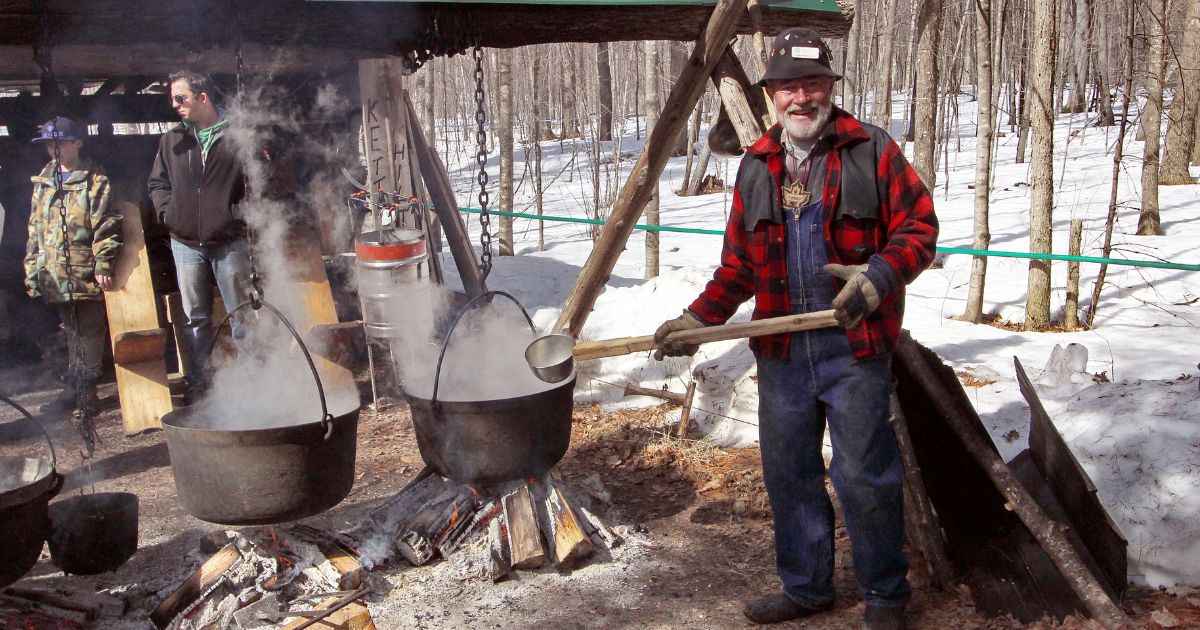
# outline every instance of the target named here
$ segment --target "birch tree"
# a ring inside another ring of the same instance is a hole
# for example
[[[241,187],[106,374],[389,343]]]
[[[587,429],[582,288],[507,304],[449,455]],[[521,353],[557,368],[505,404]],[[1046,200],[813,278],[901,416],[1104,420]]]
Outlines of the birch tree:
[[[657,122],[661,105],[658,74],[660,60],[659,41],[645,41],[644,46],[644,58],[645,62],[643,75],[644,81],[643,91],[646,114],[646,134],[648,139]],[[649,229],[645,235],[645,279],[656,278],[659,274],[659,232]],[[644,210],[644,217],[647,225],[659,225],[659,193],[656,187]]]
[[[1159,192],[1159,173],[1161,153],[1161,123],[1163,104],[1163,76],[1165,72],[1165,38],[1164,21],[1166,13],[1166,0],[1148,0],[1145,21],[1149,44],[1148,65],[1146,79],[1147,101],[1141,124],[1144,137],[1144,149],[1141,181],[1142,185],[1142,207],[1139,219],[1137,235],[1160,235]]]
[[[975,34],[977,73],[977,139],[974,211],[974,250],[986,250],[990,247],[989,212],[992,150],[994,131],[995,109],[992,85],[993,79],[992,54],[991,0],[974,0],[975,10]],[[987,257],[975,255],[972,264],[967,304],[962,319],[974,323],[981,323],[987,264]]]
[[[1164,186],[1195,183],[1187,169],[1198,144],[1196,136],[1197,120],[1200,109],[1200,0],[1187,0],[1182,43],[1179,48],[1180,86],[1177,90],[1171,107],[1159,184]]]
[[[1029,102],[1032,141],[1031,168],[1030,253],[1052,253],[1053,175],[1053,150],[1055,54],[1057,46],[1056,28],[1057,0],[1032,0],[1033,45],[1031,52]],[[1031,260],[1029,267],[1025,330],[1042,331],[1050,326],[1051,265],[1049,260]]]
[[[500,173],[499,182],[499,211],[506,212],[513,212],[513,194],[514,152],[513,129],[514,122],[512,60],[513,54],[511,49],[501,49],[496,52],[496,64],[498,79],[499,118],[497,128],[498,133]],[[513,217],[501,215],[499,219],[499,255],[504,256],[514,256]]]

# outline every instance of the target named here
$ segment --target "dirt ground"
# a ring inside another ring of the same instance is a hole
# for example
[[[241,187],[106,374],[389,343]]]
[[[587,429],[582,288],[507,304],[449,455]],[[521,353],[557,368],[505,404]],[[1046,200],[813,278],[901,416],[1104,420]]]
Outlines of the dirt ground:
[[[559,468],[567,484],[596,498],[593,507],[611,526],[623,526],[627,542],[565,573],[550,569],[519,573],[516,579],[496,585],[485,578],[482,545],[469,546],[450,559],[415,569],[401,562],[377,570],[368,581],[375,591],[367,599],[377,628],[537,628],[558,629],[677,628],[718,629],[754,627],[740,613],[747,599],[779,589],[773,561],[772,525],[756,448],[724,449],[668,436],[662,407],[610,413],[583,406],[575,410],[572,446]],[[91,475],[97,491],[135,492],[140,498],[139,551],[117,572],[92,577],[66,576],[49,563],[48,553],[17,586],[71,592],[104,592],[126,599],[129,608],[122,618],[96,621],[89,627],[118,630],[148,628],[147,613],[197,567],[199,537],[219,527],[191,518],[177,503],[166,442],[161,432],[125,438],[113,383],[101,387],[104,411],[98,419],[99,444],[90,468],[81,464],[81,440],[66,419],[46,422],[58,450],[58,470],[68,475],[61,497],[92,490],[83,484]],[[356,480],[352,493],[338,506],[305,522],[314,526],[337,531],[349,530],[411,479],[422,467],[406,405],[393,401],[379,413],[364,408],[360,417]],[[1026,627],[1007,620],[987,620],[977,613],[965,588],[947,593],[932,589],[922,564],[915,562],[910,575],[914,588],[909,627],[916,630]],[[1200,628],[1200,598],[1134,589],[1124,606],[1138,628]],[[858,628],[862,609],[849,562],[849,542],[839,525],[836,566],[837,606],[833,612],[776,627],[821,630]],[[14,430],[17,413],[0,409],[0,455],[47,455],[42,438]],[[56,626],[0,595],[0,626],[18,628],[79,627],[68,624]],[[1044,622],[1027,626],[1032,630],[1100,627],[1074,618],[1060,624]],[[18,395],[17,400],[34,412],[53,392]]]

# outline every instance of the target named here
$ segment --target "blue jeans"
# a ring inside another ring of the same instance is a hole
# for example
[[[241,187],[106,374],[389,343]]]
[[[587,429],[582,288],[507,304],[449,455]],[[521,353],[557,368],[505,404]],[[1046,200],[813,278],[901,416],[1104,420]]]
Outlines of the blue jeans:
[[[228,312],[249,299],[250,273],[249,242],[244,240],[208,245],[188,245],[172,239],[171,244],[183,309],[187,319],[183,331],[190,355],[188,368],[189,380],[192,386],[202,390],[207,386],[209,349],[214,339],[214,327],[218,322],[212,322],[213,304],[213,286],[215,282]],[[246,335],[245,319],[246,311],[241,311],[230,320],[231,333],[241,355],[245,353],[244,342]]]
[[[858,361],[852,356],[844,329],[829,328],[792,334],[787,361],[758,357],[760,441],[765,483],[774,515],[777,568],[787,594],[802,606],[815,607],[834,601],[834,511],[824,485],[823,435],[827,419],[834,453],[829,470],[852,544],[854,572],[867,605],[891,607],[907,604],[911,591],[906,578],[908,563],[903,551],[902,467],[895,438],[889,423],[889,398],[893,387],[888,354]],[[830,307],[826,304],[808,304],[812,311]]]

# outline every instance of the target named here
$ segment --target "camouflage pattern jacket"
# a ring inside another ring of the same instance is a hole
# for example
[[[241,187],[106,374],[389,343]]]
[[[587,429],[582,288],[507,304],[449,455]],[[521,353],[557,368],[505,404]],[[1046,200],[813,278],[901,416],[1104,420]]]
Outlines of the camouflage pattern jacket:
[[[122,217],[109,203],[109,181],[101,168],[86,162],[73,172],[66,174],[61,191],[55,188],[52,161],[40,174],[31,178],[34,185],[26,255],[24,261],[26,276],[25,284],[31,297],[43,296],[47,302],[65,302],[70,300],[102,299],[102,291],[94,280],[96,275],[113,275],[113,268],[122,243]],[[64,232],[69,253],[64,260]],[[64,208],[66,224],[64,231]]]

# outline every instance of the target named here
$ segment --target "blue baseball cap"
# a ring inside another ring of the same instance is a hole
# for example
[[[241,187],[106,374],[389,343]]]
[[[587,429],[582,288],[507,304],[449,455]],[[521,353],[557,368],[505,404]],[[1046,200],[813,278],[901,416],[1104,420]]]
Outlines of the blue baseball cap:
[[[55,141],[71,141],[80,140],[86,135],[86,131],[82,129],[72,120],[64,117],[57,117],[39,126],[40,136],[32,140],[32,143],[43,143]]]

